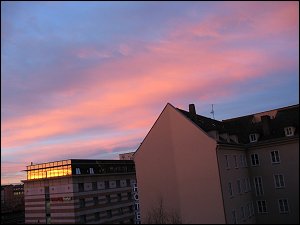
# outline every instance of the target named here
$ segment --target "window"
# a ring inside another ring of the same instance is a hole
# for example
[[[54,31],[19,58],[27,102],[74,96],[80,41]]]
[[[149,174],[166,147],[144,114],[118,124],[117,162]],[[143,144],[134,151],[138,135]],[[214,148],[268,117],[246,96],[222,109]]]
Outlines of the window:
[[[86,215],[81,215],[80,217],[80,221],[78,221],[82,224],[86,223]]]
[[[255,154],[251,154],[251,164],[252,166],[256,166],[259,165],[259,158],[257,153],[253,153]]]
[[[250,207],[250,203],[251,202],[247,203],[246,212],[245,216],[249,218],[251,217]]]
[[[98,205],[98,201],[99,203],[98,198],[99,197],[93,197],[93,199],[94,205]]]
[[[241,154],[240,157],[241,166],[242,168],[247,167],[247,163],[246,156],[243,154]]]
[[[284,129],[285,133],[285,136],[293,136],[294,134],[295,128],[293,127],[285,127]]]
[[[112,211],[111,210],[107,210],[107,217],[110,218],[112,217]]]
[[[237,155],[234,155],[235,168],[238,168]]]
[[[97,190],[97,182],[93,182],[92,185],[92,190]]]
[[[239,180],[237,180],[238,192],[240,195],[241,193],[241,181]]]
[[[252,134],[250,134],[249,137],[251,144],[253,142],[257,142],[258,140],[258,134],[256,133]]]
[[[267,213],[267,205],[265,200],[259,200],[257,201],[258,213]]]
[[[241,216],[242,220],[245,220],[245,210],[243,206],[241,208]]]
[[[275,174],[274,176],[275,188],[283,188],[285,187],[284,176],[281,174]]]
[[[282,213],[287,213],[289,212],[289,208],[288,201],[287,199],[280,199],[278,200],[279,208],[279,212]]]
[[[254,216],[255,212],[254,214],[254,205],[252,201],[251,203],[250,212],[251,216]]]
[[[132,198],[132,194],[133,193],[129,192],[127,194],[129,200],[133,199]]]
[[[80,208],[81,208],[85,207],[85,199],[79,199],[80,204]]]
[[[78,183],[78,188],[79,192],[83,192],[84,190],[84,183]]]
[[[95,214],[94,212],[94,217],[96,221],[100,220],[100,214],[101,213],[97,212]]]
[[[229,156],[230,155],[225,155],[226,164],[226,168],[229,169],[230,169]]]
[[[120,188],[120,180],[116,180],[116,187],[119,188]]]
[[[105,181],[105,189],[109,189],[109,181]]]
[[[235,210],[232,210],[232,222],[233,224],[237,224],[237,219]]]
[[[123,209],[124,208],[120,208],[118,209],[119,213],[120,214],[124,214]]]
[[[262,181],[262,177],[254,177],[254,181],[256,193],[256,196],[262,196],[264,194]]]
[[[229,192],[229,194],[232,198],[233,194],[232,185],[230,181],[228,184]]]
[[[107,195],[106,196],[107,203],[110,203],[111,202],[111,198],[109,194]]]
[[[249,178],[246,178],[245,181],[245,190],[243,191],[248,192],[251,190],[250,182]]]
[[[118,198],[118,201],[122,201],[122,197],[121,193],[119,193],[117,194]]]
[[[277,150],[273,151],[271,153],[271,159],[272,163],[280,163],[279,151]]]
[[[89,172],[90,174],[94,174],[94,169],[93,168],[89,168]]]
[[[248,190],[246,183],[246,179],[244,177],[242,180],[242,191],[243,189],[245,193],[249,191]]]
[[[76,174],[81,174],[80,168],[76,168]]]

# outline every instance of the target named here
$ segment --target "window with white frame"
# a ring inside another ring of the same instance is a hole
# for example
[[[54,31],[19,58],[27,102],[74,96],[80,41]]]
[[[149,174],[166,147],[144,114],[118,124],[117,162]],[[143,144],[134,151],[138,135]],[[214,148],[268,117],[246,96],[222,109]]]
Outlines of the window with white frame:
[[[234,155],[235,168],[238,168],[238,164],[237,155]]]
[[[294,132],[295,128],[293,127],[286,127],[284,128],[285,134],[285,136],[293,136],[294,134]]]
[[[281,174],[275,174],[274,177],[275,188],[283,188],[285,187],[284,176]]]
[[[271,159],[272,163],[280,163],[280,159],[279,152],[278,150],[273,150],[275,151],[271,151]]]
[[[256,193],[256,196],[262,196],[264,193],[263,188],[262,177],[254,177],[254,181]]]
[[[258,134],[256,133],[251,134],[249,135],[249,139],[251,143],[253,142],[257,142],[258,140]]]
[[[279,212],[282,213],[289,213],[289,209],[288,200],[286,199],[279,199],[278,202],[279,208]]]
[[[259,165],[259,157],[257,153],[253,153],[252,155],[251,153],[251,164],[252,166],[256,166]]]
[[[229,189],[228,188],[229,192],[230,197],[234,196],[233,195],[233,191],[231,182],[228,183],[228,187]]]
[[[267,205],[266,200],[259,200],[257,201],[258,213],[267,213]]]
[[[225,155],[226,164],[226,168],[229,169],[230,169],[229,155]]]

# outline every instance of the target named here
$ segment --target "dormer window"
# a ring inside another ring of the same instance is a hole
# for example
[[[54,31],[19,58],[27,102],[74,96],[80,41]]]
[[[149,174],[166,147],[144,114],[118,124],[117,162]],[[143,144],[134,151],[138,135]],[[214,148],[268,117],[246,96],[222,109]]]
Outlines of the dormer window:
[[[284,129],[285,133],[285,136],[293,136],[294,134],[295,128],[293,127],[285,127]]]
[[[260,136],[256,133],[252,134],[250,134],[249,137],[251,143],[259,141],[258,140],[258,136]]]

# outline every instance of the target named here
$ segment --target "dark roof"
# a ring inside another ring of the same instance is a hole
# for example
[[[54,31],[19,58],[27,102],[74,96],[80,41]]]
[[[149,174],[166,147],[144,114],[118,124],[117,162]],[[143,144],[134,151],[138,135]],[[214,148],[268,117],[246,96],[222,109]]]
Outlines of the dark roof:
[[[249,135],[253,133],[259,133],[259,140],[265,140],[283,137],[285,136],[284,129],[286,127],[292,126],[296,128],[295,135],[299,135],[299,104],[296,105],[288,106],[289,107],[280,108],[258,113],[230,119],[220,121],[199,115],[193,115],[189,112],[177,108],[184,116],[188,118],[206,132],[215,130],[219,132],[219,134],[226,133],[230,135],[237,135],[239,143],[249,143]],[[264,115],[272,111],[272,112],[277,111],[275,118],[270,118],[269,123],[270,132],[267,136],[263,130],[263,121],[255,122],[253,118],[260,115]],[[220,137],[220,141],[228,142]]]

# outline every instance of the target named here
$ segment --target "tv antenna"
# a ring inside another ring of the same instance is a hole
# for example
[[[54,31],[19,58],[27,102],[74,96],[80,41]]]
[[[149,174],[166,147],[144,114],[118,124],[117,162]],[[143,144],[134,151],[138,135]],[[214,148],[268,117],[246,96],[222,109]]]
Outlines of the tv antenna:
[[[214,119],[215,119],[214,114],[213,103],[212,105],[212,109],[210,113],[212,114],[213,118]]]

